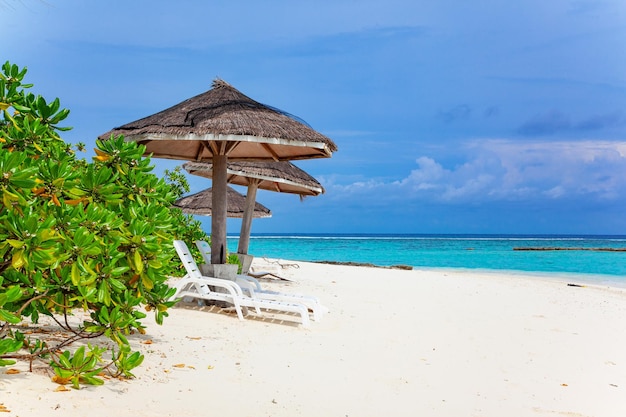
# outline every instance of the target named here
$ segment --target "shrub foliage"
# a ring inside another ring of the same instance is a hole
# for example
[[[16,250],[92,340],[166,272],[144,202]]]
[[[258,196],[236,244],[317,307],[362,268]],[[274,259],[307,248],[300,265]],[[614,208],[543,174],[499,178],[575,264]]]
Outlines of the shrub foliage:
[[[168,182],[151,173],[150,159],[142,157],[145,148],[119,137],[97,142],[96,155],[91,162],[78,158],[72,146],[62,140],[60,133],[68,129],[59,126],[70,112],[61,108],[59,98],[50,102],[30,92],[32,85],[22,83],[27,71],[6,61],[0,75],[0,239],[0,366],[12,365],[17,360],[45,360],[53,367],[56,382],[73,384],[102,384],[101,373],[106,371],[115,376],[132,377],[131,370],[142,363],[143,356],[131,349],[127,336],[132,333],[145,331],[141,321],[149,311],[160,325],[174,302],[169,300],[174,291],[165,282],[180,266],[172,246],[172,239],[207,239],[198,222],[170,206],[185,186],[180,178]],[[32,323],[37,323],[41,316],[48,316],[66,330],[64,340],[52,342],[34,332],[23,331]],[[104,348],[84,341],[102,335],[113,341]],[[68,349],[77,340],[84,340],[73,352]]]

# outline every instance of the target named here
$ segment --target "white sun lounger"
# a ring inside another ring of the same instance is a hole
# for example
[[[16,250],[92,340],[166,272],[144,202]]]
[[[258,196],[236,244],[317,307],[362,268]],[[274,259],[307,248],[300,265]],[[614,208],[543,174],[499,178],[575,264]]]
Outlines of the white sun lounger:
[[[207,264],[211,264],[211,247],[206,241],[198,240],[195,243],[202,256],[205,263]],[[263,271],[253,272],[249,270],[243,273],[253,278],[262,278],[268,276],[281,280],[291,281],[287,279],[279,276],[272,272],[268,271]]]
[[[174,247],[186,270],[187,274],[176,285],[177,290],[172,298],[192,297],[193,298],[214,301],[223,301],[233,305],[240,320],[244,320],[242,307],[252,307],[261,315],[261,309],[295,313],[300,314],[303,327],[309,326],[310,322],[307,308],[304,304],[290,303],[244,295],[241,288],[236,282],[218,278],[203,276],[184,241],[174,240]],[[212,290],[211,286],[221,288],[223,292]]]
[[[320,303],[316,297],[306,295],[285,293],[264,289],[258,280],[248,275],[238,274],[235,282],[252,297],[278,301],[290,302],[294,302],[299,304],[303,304],[313,312],[313,319],[318,322],[323,314],[327,313],[328,309]],[[207,242],[198,240],[195,243],[204,260],[207,264],[211,264],[211,249]]]

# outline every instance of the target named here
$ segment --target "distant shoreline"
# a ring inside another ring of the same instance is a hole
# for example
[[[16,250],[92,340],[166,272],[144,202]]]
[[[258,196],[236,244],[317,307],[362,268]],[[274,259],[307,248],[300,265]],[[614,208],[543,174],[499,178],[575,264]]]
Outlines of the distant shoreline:
[[[311,261],[309,262],[317,263],[333,265],[355,266],[364,267],[381,268],[390,269],[413,270],[415,267],[408,265],[401,265],[403,264],[385,266],[381,265],[377,265],[372,263],[363,262],[343,261],[338,261],[322,260],[320,261]]]
[[[626,248],[609,248],[611,247],[604,248],[598,247],[600,248],[575,247],[514,247],[513,250],[516,251],[591,251],[614,252],[626,252]]]

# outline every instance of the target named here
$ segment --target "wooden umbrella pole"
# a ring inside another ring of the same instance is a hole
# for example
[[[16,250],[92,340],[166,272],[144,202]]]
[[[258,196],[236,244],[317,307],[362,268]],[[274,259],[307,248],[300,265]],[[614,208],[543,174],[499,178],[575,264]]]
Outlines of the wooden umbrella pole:
[[[227,156],[214,154],[212,160],[213,161],[212,208],[211,251],[211,264],[222,264],[226,263],[226,254],[227,250],[226,235],[227,203]]]
[[[245,205],[240,234],[239,238],[238,251],[239,254],[248,254],[251,230],[251,224],[254,212],[254,208],[256,201],[256,197],[258,186],[261,180],[255,179],[250,179],[248,186]]]

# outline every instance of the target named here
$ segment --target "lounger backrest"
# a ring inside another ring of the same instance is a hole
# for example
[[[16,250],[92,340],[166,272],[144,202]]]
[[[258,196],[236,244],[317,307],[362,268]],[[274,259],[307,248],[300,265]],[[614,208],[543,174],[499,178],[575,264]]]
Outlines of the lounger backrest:
[[[211,248],[209,244],[205,241],[197,240],[195,243],[204,260],[205,264],[211,264]]]
[[[178,255],[186,270],[189,277],[194,278],[201,278],[202,274],[197,265],[188,247],[184,241],[178,240],[174,240],[174,246]]]

